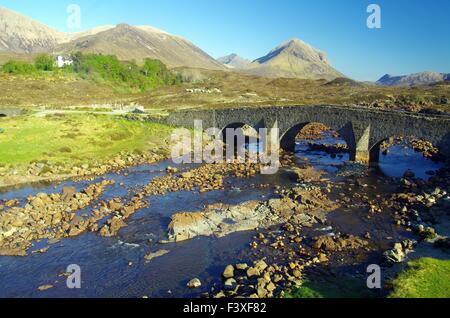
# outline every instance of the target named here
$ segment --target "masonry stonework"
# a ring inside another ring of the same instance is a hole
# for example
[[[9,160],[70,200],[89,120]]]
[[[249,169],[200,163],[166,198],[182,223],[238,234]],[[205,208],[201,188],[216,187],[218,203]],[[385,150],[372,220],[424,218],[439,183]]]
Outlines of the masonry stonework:
[[[421,114],[396,111],[379,110],[359,107],[327,106],[316,106],[262,107],[250,107],[208,110],[192,110],[172,112],[165,120],[166,123],[177,126],[193,127],[195,120],[203,120],[203,128],[216,127],[222,129],[239,124],[248,124],[256,129],[263,128],[271,128],[277,126],[280,130],[280,145],[283,149],[293,151],[295,146],[295,138],[299,131],[306,125],[313,122],[322,123],[339,133],[349,146],[351,160],[367,163],[378,161],[379,147],[382,142],[393,136],[412,136],[432,142],[445,156],[450,157],[450,116]]]

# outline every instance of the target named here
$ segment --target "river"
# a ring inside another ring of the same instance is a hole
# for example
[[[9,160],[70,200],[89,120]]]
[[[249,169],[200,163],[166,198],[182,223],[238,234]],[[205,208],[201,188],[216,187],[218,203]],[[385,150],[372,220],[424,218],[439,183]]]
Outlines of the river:
[[[192,192],[177,192],[150,198],[150,207],[141,210],[131,217],[126,228],[122,229],[117,237],[104,238],[95,233],[87,233],[72,239],[65,239],[53,245],[44,253],[31,253],[26,257],[0,257],[0,297],[198,297],[218,282],[225,266],[231,263],[251,262],[256,256],[248,246],[256,232],[245,232],[235,233],[220,239],[209,237],[201,237],[186,242],[163,244],[159,241],[166,239],[168,225],[172,214],[182,211],[186,212],[202,210],[205,205],[218,202],[237,204],[252,200],[266,200],[275,196],[274,187],[266,188],[257,186],[267,184],[282,186],[292,186],[295,182],[289,169],[281,169],[276,175],[261,175],[248,179],[227,178],[225,190],[204,193]],[[413,170],[418,177],[427,178],[426,171],[439,169],[440,164],[424,159],[422,155],[412,150],[394,146],[388,156],[382,156],[378,169],[373,167],[363,181],[370,186],[363,190],[348,186],[346,178],[338,175],[348,158],[347,154],[332,156],[323,152],[309,150],[306,143],[298,143],[296,153],[297,163],[302,165],[306,161],[318,169],[326,170],[330,179],[339,188],[329,195],[336,197],[342,192],[350,198],[356,193],[363,191],[369,196],[392,191],[391,177],[401,177],[407,168]],[[389,247],[387,237],[406,238],[412,235],[393,226],[388,213],[381,213],[368,221],[364,210],[353,207],[332,212],[328,218],[332,226],[327,228],[315,227],[306,234],[311,236],[322,233],[342,232],[363,235],[369,230],[376,234],[373,239],[380,249]],[[172,162],[168,161],[159,164],[134,167],[120,173],[107,174],[104,178],[116,180],[115,185],[107,189],[101,199],[109,199],[119,196],[125,196],[137,187],[145,185],[154,178],[166,174],[165,170]],[[54,184],[43,184],[8,190],[0,194],[3,199],[18,198],[25,202],[26,197],[41,192],[58,192],[65,186],[74,186],[79,190],[93,182],[83,181],[77,182],[67,181]],[[69,264],[77,264],[81,267],[82,289],[68,289],[63,274]],[[170,252],[165,255],[154,259],[146,264],[144,260],[144,255],[164,249]],[[187,282],[197,276],[202,282],[202,288],[192,291],[186,287]],[[46,241],[34,243],[33,251],[48,246]],[[38,287],[47,284],[55,286],[44,292],[38,291]],[[178,166],[181,171],[191,169],[192,165]],[[322,142],[335,142],[328,135]]]

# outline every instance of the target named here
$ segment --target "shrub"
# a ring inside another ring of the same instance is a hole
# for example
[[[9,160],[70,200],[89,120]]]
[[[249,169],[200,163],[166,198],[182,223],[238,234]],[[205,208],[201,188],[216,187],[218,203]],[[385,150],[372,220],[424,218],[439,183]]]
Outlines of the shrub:
[[[73,150],[69,147],[65,146],[66,147],[61,147],[59,150],[59,152],[64,153],[71,153],[72,151]]]
[[[54,69],[55,63],[54,59],[51,55],[45,54],[39,54],[35,59],[35,67],[37,70],[44,71],[51,71]]]
[[[13,74],[31,74],[37,71],[45,72],[56,71],[65,73],[74,72],[79,77],[83,79],[88,79],[100,84],[109,83],[118,91],[126,91],[130,89],[136,89],[144,91],[152,89],[164,85],[174,85],[182,82],[182,76],[174,73],[168,69],[166,65],[160,61],[155,59],[146,59],[143,66],[137,65],[134,61],[130,62],[120,61],[117,57],[112,55],[92,54],[84,54],[79,52],[72,55],[73,65],[67,65],[61,70],[55,68],[55,62],[53,56],[46,54],[41,54],[35,58],[34,64],[16,61],[11,61],[5,64],[2,69],[3,72]]]
[[[2,68],[2,72],[12,74],[19,74],[23,75],[32,74],[36,72],[36,70],[35,66],[26,62],[12,60],[4,64]]]

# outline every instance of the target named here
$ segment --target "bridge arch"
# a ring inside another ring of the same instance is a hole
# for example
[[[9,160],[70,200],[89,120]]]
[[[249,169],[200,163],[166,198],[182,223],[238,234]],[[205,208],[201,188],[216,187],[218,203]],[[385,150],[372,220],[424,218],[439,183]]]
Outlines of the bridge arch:
[[[293,152],[295,152],[296,138],[301,131],[306,127],[311,124],[315,123],[319,123],[327,126],[330,130],[338,133],[340,138],[344,140],[349,148],[350,152],[350,156],[351,160],[356,160],[356,146],[355,139],[351,125],[352,124],[345,124],[342,126],[330,125],[324,122],[320,121],[307,121],[296,124],[290,128],[280,136],[280,146],[282,150]]]
[[[252,125],[242,122],[231,122],[221,129],[221,133],[223,142],[226,147],[233,145],[235,153],[239,151],[238,146],[239,146],[239,142],[243,142],[242,147],[254,140],[257,142],[259,141],[259,136],[258,132]],[[242,133],[243,137],[241,141],[238,140],[239,136],[239,133],[232,135],[233,140],[228,140],[229,136],[227,134],[227,129],[232,129],[234,133],[237,129],[242,129],[241,133]]]

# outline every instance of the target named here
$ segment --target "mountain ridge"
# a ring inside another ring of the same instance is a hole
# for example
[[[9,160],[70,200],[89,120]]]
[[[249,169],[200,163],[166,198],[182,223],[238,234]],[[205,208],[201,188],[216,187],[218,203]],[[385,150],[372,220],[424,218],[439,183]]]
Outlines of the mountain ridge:
[[[430,71],[421,72],[405,75],[395,76],[388,74],[386,74],[379,79],[376,83],[377,85],[386,86],[416,86],[427,85],[436,83],[444,81],[450,81],[450,73],[446,74],[447,73],[441,73]]]
[[[59,42],[64,40],[65,34],[51,28],[20,13],[0,6],[0,51],[10,51],[16,53],[26,53],[46,51],[48,48],[56,46]]]
[[[83,36],[58,46],[57,52],[66,54],[71,52],[78,51],[89,53],[106,54],[111,54],[115,55],[122,60],[134,60],[140,62],[147,58],[154,58],[159,60],[171,67],[179,67],[184,66],[211,69],[225,69],[222,65],[206,53],[189,41],[183,38],[149,26],[140,26],[136,27],[123,23],[112,28],[96,34]]]
[[[141,61],[147,58],[155,58],[159,59],[170,67],[177,67],[181,66],[214,69],[225,69],[225,67],[192,43],[183,38],[158,29],[151,26],[131,26],[125,24],[101,26],[81,32],[69,33],[60,32],[17,12],[0,6],[0,52],[8,52],[17,54],[26,53],[43,53],[62,54],[77,51],[115,55],[120,59]]]

